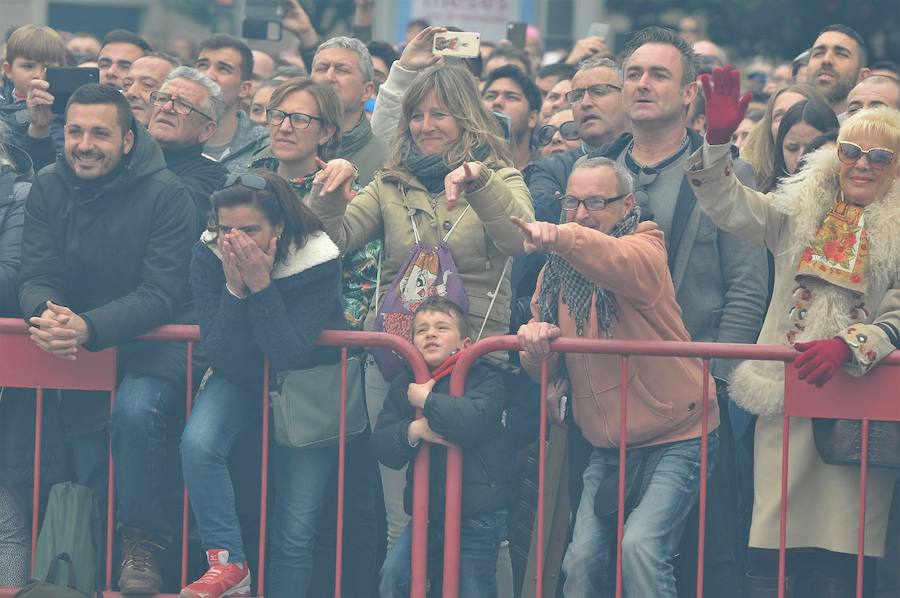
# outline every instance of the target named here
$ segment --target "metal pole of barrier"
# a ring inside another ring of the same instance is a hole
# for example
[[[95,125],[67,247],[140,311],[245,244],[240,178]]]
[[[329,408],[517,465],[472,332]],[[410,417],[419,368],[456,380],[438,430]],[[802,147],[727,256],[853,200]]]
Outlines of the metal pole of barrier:
[[[112,587],[114,524],[115,474],[111,448],[111,440],[110,438],[108,453],[108,471],[106,541],[106,590],[110,592]],[[115,403],[116,392],[114,389],[110,394],[110,417],[112,417]]]
[[[35,578],[35,563],[40,514],[41,463],[42,457],[42,422],[43,400],[43,388],[38,387],[36,391],[35,414],[34,455],[33,488],[32,494],[31,557],[30,567],[31,577]]]
[[[344,515],[345,470],[346,450],[346,428],[347,376],[347,364],[348,350],[344,346],[341,350],[341,381],[339,419],[338,471],[337,502],[336,543],[334,594],[335,598],[341,598],[343,539]]]
[[[447,447],[446,496],[444,525],[443,586],[442,598],[457,598],[459,591],[460,528],[461,524],[461,488],[463,455],[460,445],[451,445]],[[459,391],[455,396],[463,394]]]
[[[786,413],[783,418],[782,468],[779,541],[778,574],[778,598],[784,598],[785,592],[786,562],[786,534],[788,503],[787,483],[788,479],[789,435],[789,417]]]
[[[869,429],[870,419],[867,417],[862,419],[862,425],[860,483],[859,499],[860,501],[858,529],[858,546],[857,565],[856,588],[856,598],[863,598],[865,544],[866,520],[866,504],[867,488],[869,441]]]
[[[708,451],[708,407],[710,390],[709,386],[710,370],[709,359],[703,359],[703,368],[702,418],[700,480],[698,542],[697,571],[697,598],[702,598],[704,590],[704,565],[706,514]]]
[[[622,546],[624,535],[625,498],[625,477],[627,462],[627,395],[629,359],[628,355],[622,355],[620,365],[620,417],[618,491],[617,508],[616,581],[616,598],[622,598],[623,592],[622,563]]]
[[[267,515],[268,466],[269,454],[269,360],[264,359],[263,370],[262,424],[262,436],[261,479],[260,483],[261,493],[260,503],[258,564],[257,579],[257,597],[263,598],[264,594]]]
[[[186,487],[183,487],[182,514],[181,564],[181,573],[180,584],[183,589],[187,585],[189,517],[189,500]],[[185,421],[186,423],[191,414],[193,393],[193,373],[192,369],[193,353],[193,341],[187,341],[186,346],[186,398]]]
[[[430,444],[422,441],[413,466],[414,472],[411,559],[411,598],[425,598],[427,583],[427,543],[429,506]],[[416,410],[416,418],[422,417],[422,410]]]
[[[537,515],[536,570],[536,598],[541,598],[543,585],[544,551],[544,523],[546,450],[547,428],[547,404],[548,366],[546,355],[541,361],[540,394],[539,455],[538,482]]]

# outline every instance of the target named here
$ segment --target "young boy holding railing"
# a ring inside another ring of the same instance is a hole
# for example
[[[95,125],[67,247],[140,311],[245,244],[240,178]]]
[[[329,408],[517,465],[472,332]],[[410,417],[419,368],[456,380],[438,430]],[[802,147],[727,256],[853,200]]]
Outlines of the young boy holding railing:
[[[413,461],[423,440],[432,443],[429,489],[428,569],[431,587],[435,590],[441,587],[441,574],[447,445],[453,443],[461,445],[464,452],[462,490],[462,518],[460,546],[460,596],[496,596],[496,558],[501,541],[505,539],[514,454],[502,417],[506,402],[506,390],[501,376],[477,361],[468,372],[464,396],[454,397],[449,394],[450,375],[461,351],[470,345],[470,326],[465,313],[454,302],[438,297],[432,297],[423,302],[416,311],[413,323],[413,342],[431,369],[432,378],[424,384],[415,384],[410,370],[398,375],[392,383],[373,434],[376,456],[386,466],[398,469]],[[382,569],[381,597],[408,597],[410,581],[411,523],[388,554]],[[409,514],[412,510],[413,467],[409,467],[403,505]],[[415,419],[416,408],[423,409],[424,418]]]

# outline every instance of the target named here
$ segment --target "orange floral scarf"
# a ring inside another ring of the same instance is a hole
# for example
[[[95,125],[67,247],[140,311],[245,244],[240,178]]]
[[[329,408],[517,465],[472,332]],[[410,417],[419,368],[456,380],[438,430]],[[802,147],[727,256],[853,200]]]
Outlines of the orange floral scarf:
[[[804,278],[813,278],[864,295],[867,288],[867,272],[869,253],[868,235],[865,224],[863,207],[845,202],[840,198],[829,212],[818,229],[814,239],[802,254],[795,279],[802,284]]]

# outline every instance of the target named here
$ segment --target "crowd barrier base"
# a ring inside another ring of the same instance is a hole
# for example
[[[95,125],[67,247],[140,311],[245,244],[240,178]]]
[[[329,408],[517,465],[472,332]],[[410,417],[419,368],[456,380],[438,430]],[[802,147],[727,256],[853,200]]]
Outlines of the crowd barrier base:
[[[862,420],[862,454],[868,455],[868,423],[875,420],[900,421],[900,406],[894,391],[900,384],[900,355],[891,355],[864,378],[852,378],[842,373],[820,390],[796,379],[795,370],[788,366],[797,354],[788,347],[707,343],[598,340],[563,338],[551,342],[551,352],[620,355],[620,434],[619,505],[624,505],[629,363],[630,356],[688,357],[702,360],[704,373],[702,388],[703,421],[701,447],[701,470],[705,470],[708,456],[708,404],[716,396],[709,377],[711,359],[747,359],[781,361],[786,365],[784,430],[790,417],[818,417]],[[62,361],[38,349],[29,338],[24,321],[0,318],[0,386],[36,389],[34,488],[32,506],[32,556],[37,541],[40,519],[39,505],[43,389],[97,390],[110,392],[113,409],[117,376],[115,349],[92,353],[80,350],[75,361]],[[340,331],[323,331],[316,344],[342,348],[342,387],[340,393],[340,436],[345,437],[347,355],[350,348],[383,347],[392,349],[409,361],[417,383],[428,381],[430,371],[418,351],[406,340],[384,333]],[[459,597],[459,565],[462,450],[457,445],[448,448],[445,526],[443,598]],[[426,581],[429,451],[424,442],[414,465],[411,598],[425,598]],[[538,502],[535,524],[535,589],[539,598],[543,584],[544,509],[547,426],[547,361],[543,361],[540,379],[541,392],[539,437]],[[264,365],[262,396],[262,441],[259,557],[253,575],[257,588],[264,588],[265,580],[269,439],[268,363]],[[451,395],[462,395],[468,370],[478,358],[493,352],[518,350],[518,339],[512,335],[482,339],[463,353],[451,377]],[[341,597],[343,548],[345,447],[341,441],[338,460],[337,538],[334,580],[335,597]],[[188,367],[200,332],[196,326],[176,325],[161,327],[140,338],[148,340],[179,340],[186,343]],[[786,434],[783,449],[779,598],[783,598],[784,563],[787,516],[787,458],[789,447]],[[698,536],[697,597],[703,597],[703,586],[706,501],[706,478],[701,476]],[[182,511],[181,586],[187,585],[189,501],[185,492]],[[112,458],[110,454],[106,523],[106,547],[112,547],[115,498]],[[103,597],[112,598],[122,595],[113,591],[114,570],[111,550],[106,549]],[[864,459],[860,469],[860,522],[865,522],[865,494],[869,463]],[[857,598],[862,598],[862,550],[865,540],[865,525],[859,525]],[[617,560],[621,563],[621,547],[624,530],[624,509],[619,508],[617,536]],[[189,366],[185,394],[186,414],[190,414],[193,384]],[[616,598],[621,598],[623,585],[621,566],[616,569]],[[0,598],[12,596],[18,589],[0,587]]]

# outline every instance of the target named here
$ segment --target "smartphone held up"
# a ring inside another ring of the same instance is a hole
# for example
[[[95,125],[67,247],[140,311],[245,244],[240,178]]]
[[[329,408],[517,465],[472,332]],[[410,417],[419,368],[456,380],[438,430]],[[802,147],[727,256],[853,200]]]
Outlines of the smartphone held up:
[[[434,35],[433,50],[433,54],[447,57],[470,58],[478,56],[480,52],[480,33],[476,32],[458,32],[448,31]]]

